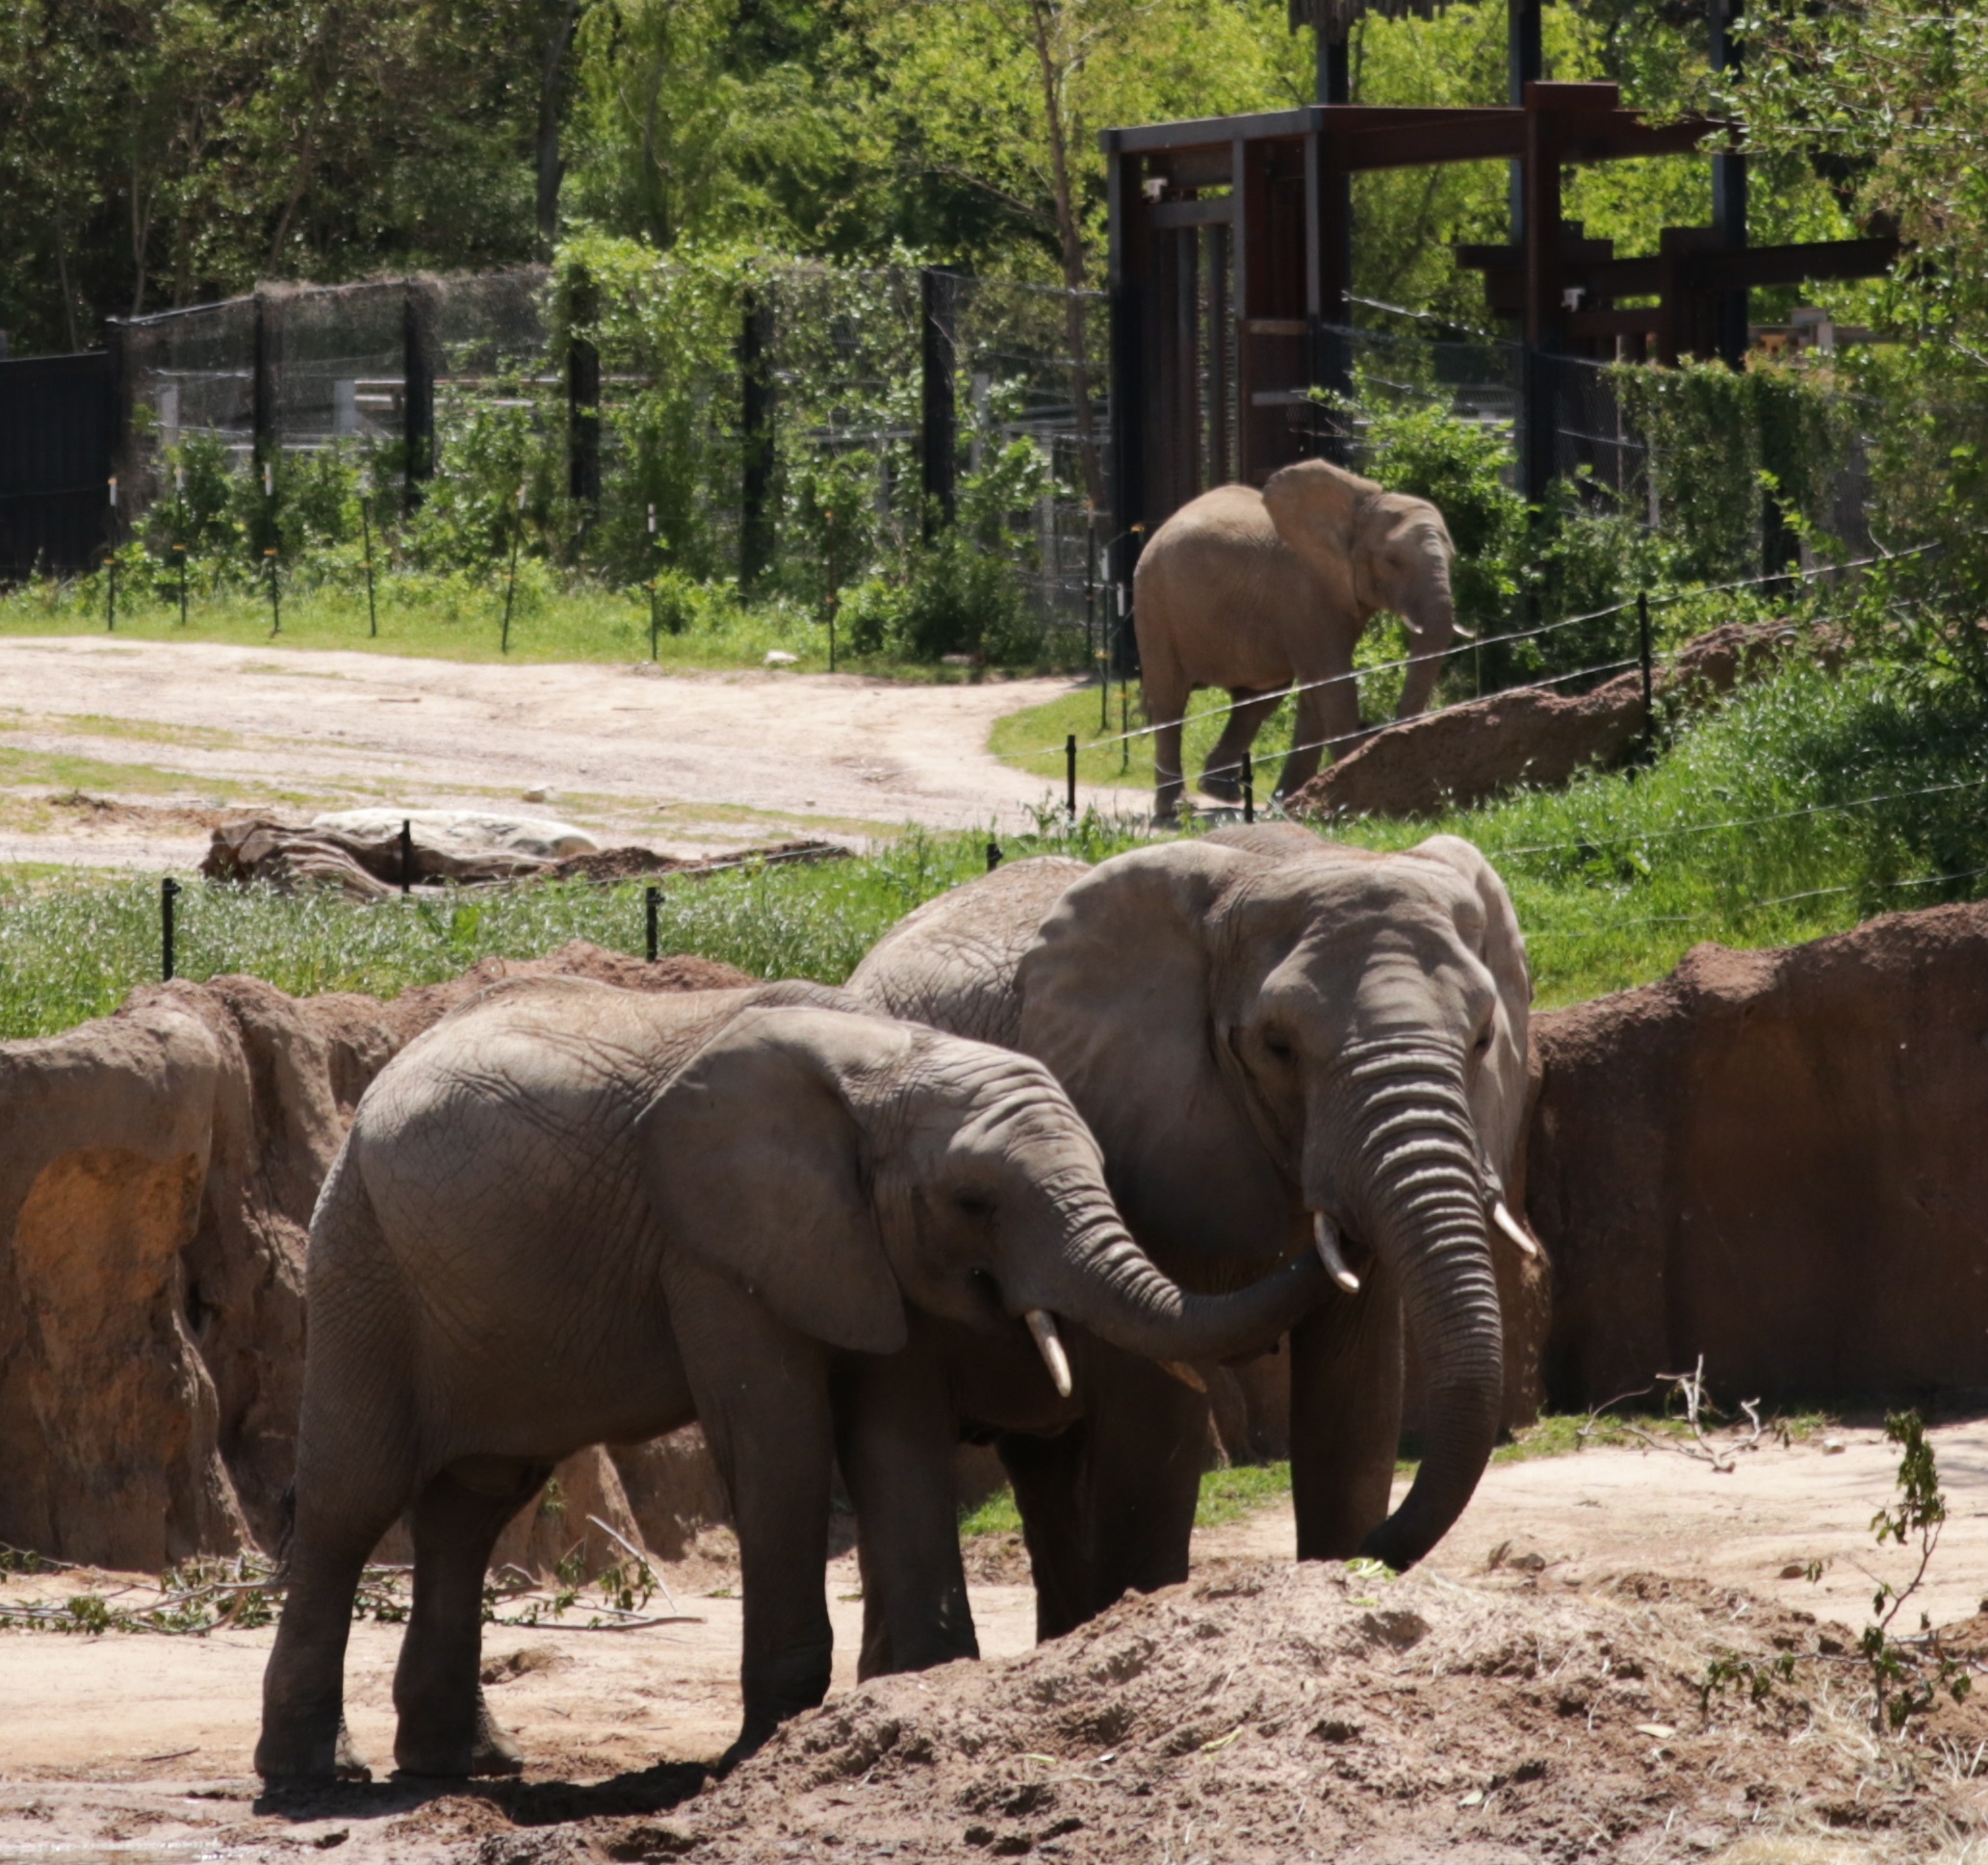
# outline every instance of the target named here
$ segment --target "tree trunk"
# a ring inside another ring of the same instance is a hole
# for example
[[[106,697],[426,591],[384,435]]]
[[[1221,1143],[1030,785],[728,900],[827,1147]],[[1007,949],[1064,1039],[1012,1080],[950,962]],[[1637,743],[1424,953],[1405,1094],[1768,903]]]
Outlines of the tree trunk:
[[[1086,323],[1081,296],[1087,277],[1085,256],[1074,206],[1056,67],[1050,42],[1051,0],[1029,0],[1032,32],[1044,94],[1057,227],[1066,287],[1066,331],[1071,358],[1071,384],[1076,429],[1084,468],[1087,502],[1094,511],[1105,510],[1106,487],[1090,407]]]
[[[560,103],[564,64],[576,26],[579,0],[562,0],[556,23],[548,39],[543,65],[536,137],[536,216],[538,236],[542,248],[549,257],[557,236],[559,192],[564,173],[560,145]]]

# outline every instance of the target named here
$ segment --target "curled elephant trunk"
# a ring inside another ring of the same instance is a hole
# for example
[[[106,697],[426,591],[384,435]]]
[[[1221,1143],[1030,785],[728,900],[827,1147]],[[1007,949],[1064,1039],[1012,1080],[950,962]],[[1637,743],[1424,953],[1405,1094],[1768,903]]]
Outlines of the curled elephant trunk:
[[[1078,1323],[1122,1350],[1162,1362],[1230,1359],[1266,1348],[1314,1306],[1325,1288],[1324,1273],[1309,1255],[1244,1288],[1216,1296],[1185,1292],[1153,1264],[1114,1216],[1099,1215],[1073,1235],[1053,1267],[1015,1290],[1032,1310],[1045,1310]],[[1051,1350],[1044,1345],[1045,1360],[1055,1373]],[[1042,1344],[1042,1330],[1031,1314],[1030,1325]]]
[[[1397,1511],[1368,1534],[1360,1551],[1401,1570],[1424,1557],[1461,1515],[1490,1457],[1503,1405],[1502,1325],[1488,1239],[1478,1147],[1462,1085],[1460,1057],[1416,1046],[1378,1045],[1352,1058],[1347,1074],[1356,1114],[1335,1148],[1333,1181],[1347,1190],[1346,1214],[1357,1232],[1397,1272],[1405,1321],[1419,1360],[1424,1387],[1424,1455],[1415,1480]]]

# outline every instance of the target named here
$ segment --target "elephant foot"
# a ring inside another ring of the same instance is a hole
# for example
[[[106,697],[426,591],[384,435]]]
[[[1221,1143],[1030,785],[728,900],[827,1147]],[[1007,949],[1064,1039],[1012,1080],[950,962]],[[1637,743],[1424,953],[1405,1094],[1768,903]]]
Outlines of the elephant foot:
[[[397,1735],[395,1754],[397,1772],[403,1775],[441,1778],[503,1777],[519,1775],[524,1772],[524,1757],[514,1742],[479,1699],[474,1732],[468,1735],[421,1729],[404,1717]]]
[[[271,1786],[344,1783],[363,1784],[372,1781],[372,1770],[356,1750],[342,1717],[332,1739],[299,1735],[278,1728],[266,1728],[258,1742],[253,1760],[254,1771]]]
[[[1218,802],[1236,805],[1242,801],[1242,788],[1238,774],[1232,769],[1204,771],[1199,787],[1201,793]]]
[[[756,1753],[770,1737],[776,1724],[762,1725],[748,1723],[734,1744],[724,1751],[712,1767],[713,1778],[722,1778],[730,1774],[736,1766]]]

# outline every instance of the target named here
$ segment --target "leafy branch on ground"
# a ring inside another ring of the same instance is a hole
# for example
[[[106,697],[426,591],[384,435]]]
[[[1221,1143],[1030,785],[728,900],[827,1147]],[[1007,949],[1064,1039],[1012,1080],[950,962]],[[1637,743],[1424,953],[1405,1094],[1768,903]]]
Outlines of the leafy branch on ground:
[[[1714,1656],[1699,1686],[1702,1709],[1708,1714],[1714,1697],[1743,1688],[1753,1704],[1762,1706],[1796,1680],[1799,1665],[1832,1659],[1860,1666],[1870,1692],[1870,1725],[1878,1736],[1901,1737],[1946,1697],[1958,1706],[1971,1695],[1973,1678],[1969,1662],[1945,1645],[1923,1609],[1917,1637],[1896,1638],[1891,1629],[1909,1601],[1920,1593],[1949,1513],[1923,1416],[1915,1409],[1886,1416],[1885,1437],[1901,1449],[1895,1504],[1877,1512],[1871,1526],[1880,1548],[1888,1542],[1919,1551],[1918,1566],[1902,1587],[1879,1579],[1872,1600],[1872,1619],[1860,1635],[1855,1653],[1839,1653],[1826,1647],[1807,1656],[1786,1651],[1765,1659],[1728,1651]],[[1826,1564],[1811,1560],[1803,1570],[1811,1583],[1820,1581]]]
[[[92,1635],[116,1632],[202,1636],[215,1631],[250,1629],[273,1623],[286,1591],[281,1567],[259,1554],[243,1554],[227,1558],[199,1558],[167,1569],[155,1587],[139,1582],[105,1592],[81,1592],[52,1600],[0,1601],[0,1628]],[[576,1542],[556,1564],[550,1583],[508,1563],[488,1576],[483,1591],[482,1619],[488,1624],[522,1627],[560,1626],[572,1630],[626,1630],[701,1620],[679,1611],[675,1599],[646,1556],[607,1524],[590,1515],[587,1519],[619,1545],[623,1557],[587,1581],[582,1542]],[[413,1570],[404,1565],[375,1564],[365,1567],[354,1600],[353,1619],[384,1624],[405,1623],[411,1608]],[[9,1547],[0,1570],[27,1574],[71,1569],[69,1565]],[[659,1592],[669,1612],[651,1615],[646,1609]],[[568,1623],[569,1615],[585,1614],[584,1621]]]

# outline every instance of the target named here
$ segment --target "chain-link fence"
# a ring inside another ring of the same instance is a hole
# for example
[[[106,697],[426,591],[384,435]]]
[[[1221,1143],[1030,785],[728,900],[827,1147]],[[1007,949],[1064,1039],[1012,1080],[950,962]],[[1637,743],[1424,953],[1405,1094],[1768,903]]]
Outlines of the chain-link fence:
[[[250,297],[119,324],[127,524],[173,493],[174,468],[201,448],[239,476],[276,472],[286,456],[348,452],[379,491],[399,489],[406,514],[427,505],[430,536],[448,531],[435,510],[448,505],[465,535],[496,536],[512,503],[546,555],[628,582],[671,569],[818,601],[882,563],[899,562],[965,502],[1016,569],[1036,623],[1065,631],[1096,626],[1097,529],[1108,501],[1106,324],[1101,297],[900,268],[870,271],[797,266],[720,274],[664,259],[638,276],[600,278],[530,269],[466,278],[415,278],[336,288],[265,288]]]

